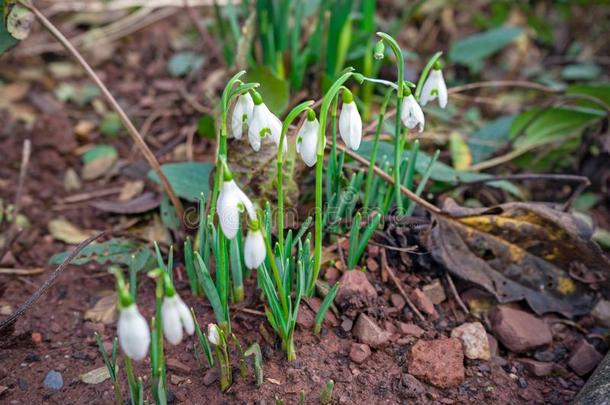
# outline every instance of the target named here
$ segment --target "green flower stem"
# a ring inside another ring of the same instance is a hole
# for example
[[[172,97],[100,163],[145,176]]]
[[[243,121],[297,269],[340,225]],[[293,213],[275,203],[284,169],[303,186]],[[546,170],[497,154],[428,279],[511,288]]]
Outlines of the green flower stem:
[[[384,118],[391,95],[393,91],[393,88],[390,88],[386,93],[384,100],[380,108],[378,121],[375,134],[373,146],[370,159],[370,163],[368,168],[366,181],[365,184],[365,188],[364,207],[368,208],[370,204],[371,194],[371,189],[373,180],[374,168],[375,167],[377,154],[380,136],[382,130]]]
[[[381,37],[391,48],[395,56],[397,65],[397,98],[395,127],[394,168],[393,172],[394,178],[395,197],[397,213],[402,215],[403,207],[402,197],[400,193],[400,159],[402,155],[401,134],[402,130],[401,115],[401,110],[404,93],[403,89],[404,85],[404,60],[401,49],[396,41],[392,37],[387,34],[382,32],[378,32],[377,35]]]
[[[277,155],[277,177],[278,199],[278,239],[281,253],[284,254],[284,206],[283,183],[283,147],[288,129],[292,123],[298,116],[309,108],[314,102],[312,99],[299,104],[290,111],[283,123],[281,133]],[[282,267],[283,265],[283,259],[282,261]]]
[[[129,356],[125,356],[125,359],[124,359],[127,377],[129,389],[131,397],[131,404],[138,404],[138,387],[134,373],[132,361]]]
[[[442,55],[442,52],[437,52],[430,58],[423,70],[419,78],[415,92],[414,96],[417,101],[419,101],[422,89],[425,82],[432,68]]]
[[[350,69],[337,79],[324,96],[319,118],[320,126],[317,148],[316,171],[316,188],[315,192],[316,196],[315,217],[315,239],[314,260],[313,273],[310,285],[307,290],[307,296],[313,295],[315,288],[315,283],[318,277],[320,271],[322,254],[322,233],[323,211],[323,199],[322,192],[324,156],[324,151],[326,135],[326,128],[328,112],[332,101],[337,95],[342,86],[352,74],[353,69]]]
[[[286,316],[289,313],[288,298],[285,292],[279,270],[276,263],[275,256],[271,247],[270,241],[268,237],[264,231],[263,236],[265,242],[266,252],[272,269],[273,275],[274,280],[277,287],[281,302],[283,311]]]

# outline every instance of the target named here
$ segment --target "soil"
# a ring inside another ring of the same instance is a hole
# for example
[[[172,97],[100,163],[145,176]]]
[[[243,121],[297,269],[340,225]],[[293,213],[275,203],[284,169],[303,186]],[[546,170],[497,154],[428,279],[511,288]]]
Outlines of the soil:
[[[501,347],[490,361],[465,360],[465,381],[458,386],[442,389],[415,380],[406,372],[409,350],[418,339],[434,339],[450,336],[451,330],[465,321],[476,319],[463,313],[452,296],[436,307],[438,319],[419,322],[410,310],[395,310],[390,295],[398,293],[391,281],[383,282],[380,270],[368,272],[368,276],[377,291],[378,299],[359,310],[368,313],[383,325],[414,322],[426,331],[421,338],[395,338],[384,348],[372,350],[372,355],[361,364],[352,363],[349,354],[354,337],[340,325],[324,327],[320,337],[298,326],[296,335],[297,361],[288,363],[276,344],[267,343],[258,330],[262,327],[269,329],[265,317],[240,310],[244,308],[259,311],[263,309],[253,277],[247,281],[245,303],[232,309],[234,330],[244,346],[258,341],[263,351],[264,385],[256,388],[252,373],[244,380],[235,373],[234,384],[227,393],[221,394],[206,365],[197,361],[193,353],[193,339],[166,351],[168,361],[178,361],[185,366],[168,371],[168,385],[173,402],[186,404],[267,403],[280,399],[287,403],[296,403],[300,392],[304,391],[307,403],[316,404],[326,381],[335,380],[333,401],[340,404],[455,403],[569,403],[586,381],[575,375],[567,366],[569,348],[584,335],[578,330],[562,323],[553,324],[554,343],[545,351],[554,353],[555,370],[551,376],[537,377],[529,374],[516,359],[523,356],[511,353]],[[8,404],[109,404],[115,401],[110,381],[92,385],[81,382],[78,375],[103,366],[93,335],[97,331],[108,345],[116,333],[114,324],[92,323],[84,319],[84,312],[92,307],[103,292],[114,289],[114,282],[101,265],[69,266],[52,287],[17,323],[11,335],[0,338],[0,402]],[[40,101],[52,97],[42,79],[33,82],[22,102],[36,111],[36,124],[31,130],[5,112],[0,112],[0,198],[11,202],[15,196],[23,138],[31,138],[33,143],[32,159],[23,195],[22,211],[30,219],[32,226],[21,234],[11,250],[16,268],[46,267],[45,273],[34,276],[0,275],[0,304],[15,309],[43,283],[52,269],[47,263],[52,255],[70,248],[48,235],[47,224],[53,218],[64,217],[82,229],[114,230],[125,218],[92,209],[87,202],[62,205],[61,199],[74,193],[65,191],[63,185],[65,171],[71,167],[80,172],[81,161],[77,151],[84,144],[101,141],[101,135],[95,134],[89,139],[76,141],[72,135],[74,124],[92,113],[87,109],[71,105],[55,107]],[[106,82],[140,127],[154,111],[168,111],[150,126],[149,136],[161,161],[171,160],[199,115],[179,94],[180,82],[167,76],[165,65],[170,53],[166,31],[180,19],[173,18],[154,25],[121,44],[112,57],[98,66]],[[397,267],[397,275],[409,289],[420,287],[439,277],[441,270],[436,267],[416,274],[403,265]],[[204,300],[191,296],[184,280],[177,285],[180,294],[196,311],[202,326],[213,320],[212,311]],[[44,54],[40,57],[9,57],[3,61],[2,72],[9,77],[16,75],[21,66],[39,66],[52,55]],[[143,167],[126,136],[104,141],[117,146],[125,168]],[[118,175],[112,174],[94,182],[85,182],[79,193],[103,190],[126,184],[125,170]],[[218,86],[210,83],[206,89],[191,84],[205,82],[206,77],[195,75],[186,79],[186,86],[206,105],[213,105],[206,98]],[[143,276],[140,280],[139,303],[145,315],[150,318],[154,285]],[[214,142],[197,138],[194,149],[195,161],[210,160]],[[60,371],[65,385],[58,392],[44,387],[43,381],[50,370]],[[577,321],[587,332],[594,331],[595,325],[588,316]],[[147,362],[135,367],[141,376],[148,375]],[[140,57],[137,63],[126,63],[134,54]],[[460,293],[469,287],[457,284]],[[380,257],[370,252],[370,257],[378,261]]]

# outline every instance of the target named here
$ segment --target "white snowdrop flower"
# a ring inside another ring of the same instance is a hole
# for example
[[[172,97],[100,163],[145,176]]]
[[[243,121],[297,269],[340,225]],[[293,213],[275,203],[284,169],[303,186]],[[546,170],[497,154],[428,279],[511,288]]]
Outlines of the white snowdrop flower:
[[[183,337],[183,329],[189,335],[193,335],[195,328],[193,318],[187,306],[178,294],[175,293],[171,296],[165,296],[162,303],[161,312],[163,327],[163,334],[170,344],[176,345],[180,343]]]
[[[439,105],[442,109],[446,107],[448,98],[447,88],[440,67],[435,66],[431,71],[423,86],[420,101],[421,105],[424,106],[429,102],[434,100],[438,97],[439,101]]]
[[[217,346],[221,343],[220,332],[217,325],[215,324],[208,324],[208,330],[207,337],[209,342],[216,346]]]
[[[320,125],[312,110],[309,112],[306,120],[297,133],[296,150],[301,156],[306,165],[310,167],[315,165],[317,157],[317,144]]]
[[[423,132],[425,123],[425,118],[422,110],[412,94],[407,95],[409,96],[404,97],[401,107],[401,118],[403,125],[410,129],[414,128],[419,127],[419,132]]]
[[[255,219],[256,215],[253,204],[241,189],[236,184],[228,167],[224,166],[224,176],[223,180],[217,201],[217,212],[221,228],[225,236],[229,239],[233,239],[236,235],[239,228],[240,213],[245,209],[251,219]]]
[[[148,352],[150,341],[150,332],[148,323],[145,318],[141,315],[136,305],[133,303],[126,307],[120,309],[117,327],[117,331],[119,343],[122,350],[128,357],[134,360],[139,361],[145,358]]]
[[[343,103],[339,119],[339,128],[340,136],[348,147],[353,150],[357,150],[359,148],[362,136],[362,120],[356,105],[353,99],[352,93],[348,90],[343,90]]]
[[[244,257],[245,265],[250,269],[256,269],[264,262],[266,255],[266,249],[263,235],[260,229],[258,229],[258,222],[256,225],[256,229],[251,229],[249,230],[244,243]]]
[[[279,147],[282,125],[281,121],[274,115],[262,101],[262,99],[258,93],[254,92],[253,104],[254,104],[251,122],[249,123],[248,134],[249,141],[254,151],[259,151],[263,139],[268,136],[273,140],[277,147]],[[283,148],[283,152],[287,152],[287,143],[284,141]]]
[[[251,121],[253,113],[254,103],[250,94],[246,93],[239,96],[235,105],[232,116],[231,121],[233,136],[237,139],[241,139],[243,132],[243,124]]]

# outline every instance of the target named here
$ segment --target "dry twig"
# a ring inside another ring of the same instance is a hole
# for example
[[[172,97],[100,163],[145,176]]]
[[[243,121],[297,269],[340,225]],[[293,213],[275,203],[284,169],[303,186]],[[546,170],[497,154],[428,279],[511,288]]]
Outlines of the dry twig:
[[[410,308],[421,321],[425,321],[424,317],[421,313],[415,306],[402,286],[401,281],[397,277],[387,262],[387,260],[385,257],[385,253],[382,249],[382,266],[386,271],[398,290],[405,300],[407,304]]]

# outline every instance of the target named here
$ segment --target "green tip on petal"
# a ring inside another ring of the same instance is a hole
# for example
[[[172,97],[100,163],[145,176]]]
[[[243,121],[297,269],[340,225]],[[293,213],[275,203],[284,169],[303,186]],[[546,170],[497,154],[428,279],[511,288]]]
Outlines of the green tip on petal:
[[[256,90],[252,90],[251,93],[252,98],[255,105],[259,105],[263,103],[262,96]]]
[[[176,293],[175,288],[168,273],[164,271],[163,276],[164,284],[165,296],[169,298],[173,297]]]
[[[408,85],[403,87],[403,95],[406,97],[410,96],[413,93]]]
[[[435,70],[441,70],[442,68],[442,64],[440,60],[437,60],[434,65],[433,68]]]
[[[314,110],[312,109],[308,109],[307,112],[307,120],[310,121],[314,121],[316,119],[316,115]]]
[[[260,223],[258,219],[252,219],[249,223],[249,230],[253,232],[259,231],[260,227]]]
[[[354,100],[352,92],[349,89],[345,88],[344,87],[342,94],[343,103],[352,103]]]
[[[228,182],[228,181],[232,181],[234,177],[230,169],[229,168],[225,158],[222,156],[219,158],[222,166],[223,174],[223,181]]]

